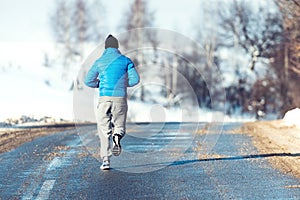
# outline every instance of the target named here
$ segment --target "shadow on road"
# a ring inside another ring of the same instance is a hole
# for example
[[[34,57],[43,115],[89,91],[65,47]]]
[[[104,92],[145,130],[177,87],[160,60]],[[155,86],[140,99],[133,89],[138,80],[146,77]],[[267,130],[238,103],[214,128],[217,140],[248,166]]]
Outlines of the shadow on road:
[[[263,158],[272,157],[295,157],[300,156],[300,153],[294,153],[296,154],[288,153],[272,153],[270,154],[257,154],[240,156],[224,157],[218,158],[214,158],[196,159],[192,160],[176,161],[169,165],[173,165],[173,166],[186,164],[199,162],[216,161],[233,160],[251,159]]]
[[[119,168],[124,168],[143,167],[149,167],[168,166],[176,166],[194,163],[208,162],[213,161],[225,161],[236,160],[251,159],[255,159],[273,157],[300,157],[300,153],[293,153],[295,154],[289,153],[272,153],[268,154],[255,154],[251,155],[233,156],[217,158],[212,157],[212,158],[199,159],[185,160],[178,161],[172,162],[168,162],[152,163],[143,165],[139,165],[125,166]]]

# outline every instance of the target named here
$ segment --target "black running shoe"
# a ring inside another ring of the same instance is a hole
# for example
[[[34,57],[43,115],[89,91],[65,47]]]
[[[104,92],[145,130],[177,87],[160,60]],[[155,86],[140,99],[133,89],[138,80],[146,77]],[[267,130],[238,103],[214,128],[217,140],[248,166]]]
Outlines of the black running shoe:
[[[118,156],[120,155],[122,148],[121,150],[121,146],[120,141],[122,137],[118,134],[114,134],[113,136],[113,140],[114,146],[113,144],[112,152],[114,156]]]

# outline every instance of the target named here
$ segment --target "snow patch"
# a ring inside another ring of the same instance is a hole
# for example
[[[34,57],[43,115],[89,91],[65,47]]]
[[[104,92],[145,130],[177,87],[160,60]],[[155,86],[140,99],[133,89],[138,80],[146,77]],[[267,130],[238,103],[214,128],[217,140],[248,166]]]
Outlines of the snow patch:
[[[73,117],[72,96],[72,92],[64,90],[62,87],[60,89],[54,88],[47,86],[44,82],[43,73],[36,71],[32,71],[24,70],[16,68],[17,69],[10,69],[7,71],[0,74],[0,87],[2,95],[0,101],[0,122],[8,118],[17,118],[20,116],[33,116],[36,118],[41,118],[45,116],[50,116],[55,118],[72,119]]]
[[[229,116],[219,111],[214,111],[203,108],[191,107],[190,108],[184,107],[175,106],[171,107],[166,107],[161,104],[145,103],[139,101],[135,101],[129,100],[128,103],[128,117],[127,121],[132,122],[244,122],[255,121],[255,117],[250,115],[243,115],[245,116],[239,115]]]
[[[295,126],[300,129],[300,110],[299,108],[295,108],[295,109],[290,110],[285,113],[283,120],[287,126]]]

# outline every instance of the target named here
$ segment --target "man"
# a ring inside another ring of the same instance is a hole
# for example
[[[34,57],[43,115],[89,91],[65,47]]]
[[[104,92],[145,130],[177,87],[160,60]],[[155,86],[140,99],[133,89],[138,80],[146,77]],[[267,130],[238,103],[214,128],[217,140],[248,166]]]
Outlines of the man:
[[[97,119],[98,131],[100,138],[101,147],[100,152],[103,162],[100,169],[105,170],[110,169],[110,158],[112,154],[118,156],[121,152],[121,147],[120,140],[124,137],[126,130],[125,123],[126,125],[127,109],[127,87],[132,87],[139,83],[140,78],[134,66],[134,63],[127,57],[121,54],[119,50],[119,42],[114,36],[110,35],[106,38],[105,45],[105,50],[100,58],[97,59],[87,74],[85,81],[86,85],[93,88],[99,88],[99,99],[97,107]],[[113,141],[113,147],[111,151],[111,136]]]

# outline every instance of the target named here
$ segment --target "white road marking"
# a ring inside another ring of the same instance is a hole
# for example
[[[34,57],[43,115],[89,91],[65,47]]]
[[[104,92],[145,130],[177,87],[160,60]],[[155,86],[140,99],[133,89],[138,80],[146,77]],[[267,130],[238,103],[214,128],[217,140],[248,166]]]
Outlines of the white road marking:
[[[39,181],[33,180],[32,180],[29,185],[26,192],[25,191],[25,195],[22,198],[22,200],[29,200],[33,199],[34,193],[34,191],[36,191],[38,187]],[[31,175],[34,177],[38,177],[40,173],[41,174],[42,174],[44,170],[44,165],[39,166],[38,168],[31,172]]]
[[[48,171],[54,170],[59,167],[61,166],[62,162],[60,158],[56,157],[51,161],[51,162],[48,167],[47,170]]]
[[[66,165],[70,165],[72,163],[69,163],[69,159],[72,159],[73,155],[71,155],[76,153],[76,149],[69,149],[71,150],[64,151],[60,151],[60,153],[65,153],[63,157],[56,157],[50,162],[51,163],[47,162],[44,163],[35,170],[30,173],[32,176],[37,177],[42,177],[46,179],[43,184],[40,190],[40,192],[38,188],[42,180],[38,179],[30,182],[30,184],[27,189],[27,190],[22,198],[22,200],[29,200],[33,199],[36,194],[36,192],[39,192],[37,197],[37,199],[48,199],[48,198],[53,187],[55,182],[55,180],[47,180],[47,176],[48,178],[51,174],[52,179],[53,179],[56,173],[56,169],[62,166]],[[81,141],[79,137],[66,144],[66,146],[72,147],[76,147],[80,146]]]
[[[55,183],[55,180],[46,180],[43,184],[37,197],[36,200],[44,200],[48,199],[51,191]]]

